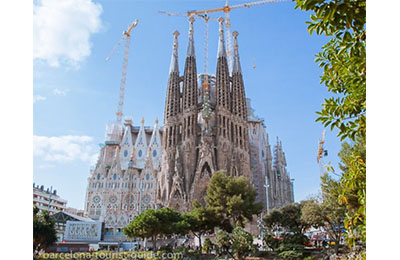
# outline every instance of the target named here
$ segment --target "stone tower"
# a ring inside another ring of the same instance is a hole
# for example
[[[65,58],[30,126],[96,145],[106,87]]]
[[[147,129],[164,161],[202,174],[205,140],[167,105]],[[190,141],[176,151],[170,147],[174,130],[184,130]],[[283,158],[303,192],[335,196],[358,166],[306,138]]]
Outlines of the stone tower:
[[[195,169],[197,133],[197,101],[198,95],[196,62],[194,44],[194,33],[193,29],[194,17],[189,18],[189,40],[183,77],[179,77],[178,52],[178,38],[179,32],[175,31],[174,36],[173,54],[172,54],[167,91],[164,120],[163,164],[160,183],[160,202],[174,208],[186,209],[191,187],[193,182]]]
[[[270,179],[272,186],[271,195],[272,199],[271,202],[274,203],[270,206],[273,208],[278,208],[294,202],[293,184],[288,171],[287,172],[286,166],[287,166],[285,154],[282,147],[282,143],[277,137],[277,142],[274,148],[274,154],[273,173]]]
[[[189,39],[183,77],[179,76],[178,55],[178,31],[174,32],[174,41],[167,90],[167,95],[165,105],[163,142],[163,159],[159,183],[159,198],[160,204],[182,210],[190,209],[194,199],[203,202],[209,181],[213,173],[218,170],[226,170],[229,175],[244,175],[251,179],[249,144],[246,100],[242,75],[239,58],[237,39],[238,33],[234,31],[234,65],[231,77],[228,67],[224,40],[223,19],[219,19],[220,24],[216,76],[201,74],[201,86],[198,88],[198,78],[197,74],[193,32],[194,17],[190,17],[189,22]]]

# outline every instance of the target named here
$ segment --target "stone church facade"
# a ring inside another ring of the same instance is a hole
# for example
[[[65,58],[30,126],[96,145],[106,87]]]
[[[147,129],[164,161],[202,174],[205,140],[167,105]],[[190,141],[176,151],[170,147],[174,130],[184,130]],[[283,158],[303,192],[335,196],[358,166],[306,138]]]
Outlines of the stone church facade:
[[[178,60],[178,40],[179,32],[175,31],[166,95],[164,115],[164,127],[159,127],[157,119],[153,127],[145,127],[142,119],[140,127],[134,127],[131,119],[125,119],[124,126],[113,124],[107,127],[105,144],[101,149],[98,161],[88,180],[85,205],[85,212],[88,217],[104,221],[111,238],[121,233],[121,229],[138,214],[146,209],[167,206],[181,211],[190,210],[193,200],[203,201],[206,194],[206,188],[213,173],[218,170],[225,170],[230,176],[246,176],[254,185],[258,193],[257,200],[262,202],[266,210],[276,207],[280,207],[294,201],[293,192],[293,183],[286,169],[286,161],[281,142],[277,143],[272,154],[271,149],[263,120],[255,116],[251,107],[250,100],[246,98],[242,72],[240,64],[237,32],[233,33],[234,39],[233,70],[229,71],[224,39],[223,18],[220,22],[216,74],[197,74],[193,25],[194,19],[190,19],[189,28],[189,41],[186,54],[183,75],[180,75]]]

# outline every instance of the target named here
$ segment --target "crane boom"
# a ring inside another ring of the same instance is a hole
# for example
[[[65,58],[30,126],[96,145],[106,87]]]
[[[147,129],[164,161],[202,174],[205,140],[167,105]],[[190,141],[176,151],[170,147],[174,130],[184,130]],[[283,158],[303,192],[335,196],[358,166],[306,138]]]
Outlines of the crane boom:
[[[279,2],[287,1],[289,0],[262,0],[264,1],[259,1],[247,3],[242,4],[234,5],[230,7],[232,11],[232,9],[236,9],[246,7],[248,8],[259,5],[267,4]]]
[[[114,54],[116,50],[117,50],[124,39],[124,37],[122,37],[119,41],[114,47],[106,58],[106,61],[109,61]]]
[[[158,11],[158,13],[165,14],[169,16],[181,16],[185,17],[186,15],[181,13],[177,13],[162,11]]]
[[[188,16],[202,14],[206,13],[221,12],[229,12],[233,9],[243,8],[244,7],[248,7],[248,8],[253,6],[272,3],[278,2],[287,1],[289,0],[262,0],[264,1],[259,1],[241,4],[230,6],[226,5],[222,7],[218,8],[203,10],[199,10],[189,11],[185,14]]]

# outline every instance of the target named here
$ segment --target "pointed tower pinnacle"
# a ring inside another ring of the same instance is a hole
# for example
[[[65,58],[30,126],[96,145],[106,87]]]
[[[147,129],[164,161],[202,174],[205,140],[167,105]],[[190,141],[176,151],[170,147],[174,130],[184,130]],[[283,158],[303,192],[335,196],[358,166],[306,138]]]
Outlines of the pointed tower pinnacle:
[[[238,45],[237,36],[240,34],[236,31],[235,30],[232,34],[234,38],[234,55],[233,72],[231,73],[235,73],[237,72],[241,73],[241,67],[239,57]]]
[[[173,50],[171,58],[170,68],[169,73],[176,72],[179,74],[178,56],[178,36],[180,35],[179,31],[175,30],[173,34],[174,35]]]
[[[219,24],[219,37],[218,48],[218,52],[217,57],[226,57],[226,53],[224,37],[224,33],[223,24],[224,20],[221,16],[218,20]]]
[[[192,15],[189,19],[189,39],[186,59],[185,64],[185,68],[183,78],[183,92],[182,90],[183,100],[182,98],[183,105],[182,106],[183,110],[190,108],[194,110],[197,105],[197,90],[198,92],[197,83],[197,75],[196,62],[194,42],[194,35],[193,24],[195,20]]]
[[[227,58],[224,39],[224,33],[223,24],[224,20],[221,16],[218,20],[219,22],[219,33],[218,50],[217,57],[216,80],[216,94],[217,102],[216,107],[219,109],[224,109],[227,111],[231,110],[230,84],[229,73],[229,68],[227,62]],[[227,128],[223,130],[221,128],[220,133],[227,132]],[[227,127],[227,125],[224,126]]]
[[[187,52],[187,56],[190,57],[195,57],[194,39],[194,33],[193,24],[195,20],[194,16],[190,16],[189,19],[189,40]]]
[[[178,53],[178,37],[180,33],[176,30],[173,34],[174,36],[173,49],[172,53],[168,80],[167,91],[167,95],[165,105],[164,121],[167,125],[169,118],[176,116],[176,114],[180,112],[180,97],[179,76]]]

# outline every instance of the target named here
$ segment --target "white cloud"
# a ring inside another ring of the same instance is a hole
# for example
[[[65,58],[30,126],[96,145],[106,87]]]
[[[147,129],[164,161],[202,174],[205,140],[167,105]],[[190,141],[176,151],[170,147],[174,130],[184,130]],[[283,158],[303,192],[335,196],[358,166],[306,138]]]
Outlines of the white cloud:
[[[96,147],[93,143],[93,138],[89,136],[73,136],[71,135],[54,137],[40,136],[34,135],[33,140],[34,155],[41,158],[46,161],[55,162],[61,162],[82,161],[91,165],[93,165],[96,163],[98,156],[96,149]]]
[[[38,167],[41,169],[55,168],[55,165],[49,164],[42,164]]]
[[[39,101],[43,101],[47,99],[46,97],[39,95],[33,95],[33,102],[34,104]]]
[[[101,25],[100,15],[102,12],[102,6],[89,0],[39,0],[37,4],[34,4],[33,24],[34,28],[33,51],[33,55],[34,59],[40,59],[44,60],[51,66],[58,67],[61,61],[65,61],[70,64],[77,65],[91,54],[91,47],[90,38],[91,34],[99,32]]]
[[[53,94],[57,96],[66,96],[66,95],[69,90],[68,89],[64,90],[63,90],[57,88],[53,90]]]

